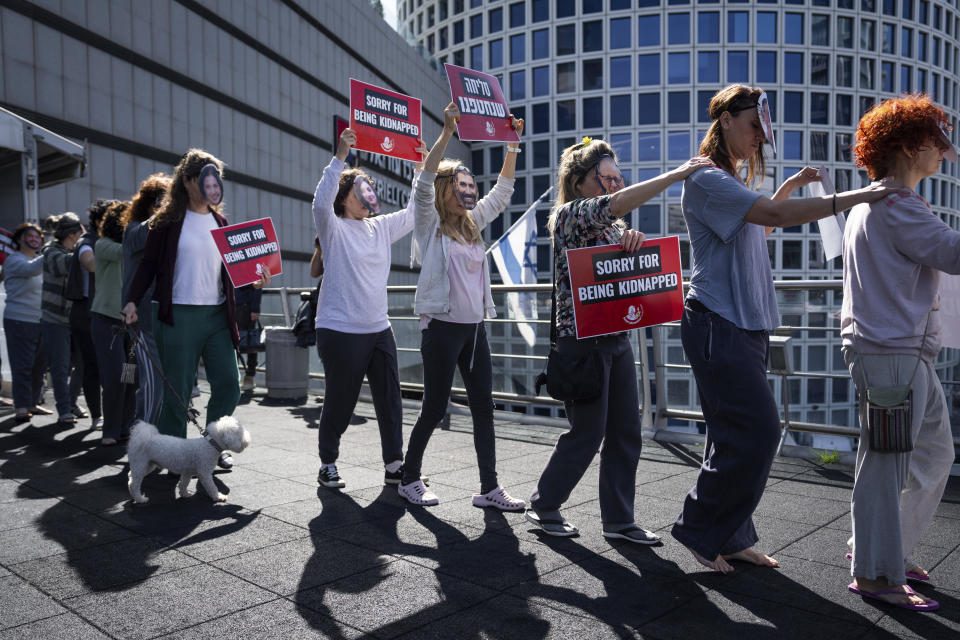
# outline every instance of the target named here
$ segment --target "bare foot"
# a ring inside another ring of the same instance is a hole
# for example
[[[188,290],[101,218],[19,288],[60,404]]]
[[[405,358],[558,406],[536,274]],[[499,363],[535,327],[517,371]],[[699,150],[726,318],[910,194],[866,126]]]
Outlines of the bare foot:
[[[926,598],[915,592],[911,594],[906,591],[906,585],[894,586],[889,585],[885,579],[880,579],[874,580],[863,578],[854,578],[854,584],[861,590],[875,594],[871,597],[896,605],[904,604],[915,605],[921,605],[930,602],[930,598]],[[904,593],[890,593],[880,594],[876,592],[889,590],[894,591],[902,590]]]
[[[774,558],[758,552],[751,548],[748,548],[733,554],[728,554],[721,557],[730,560],[738,560],[754,564],[759,566],[774,567],[779,567],[779,562]]]
[[[712,561],[708,560],[697,552],[691,549],[689,549],[696,560],[703,565],[712,570],[721,572],[723,574],[727,574],[734,571],[734,568],[730,564],[726,562],[723,556],[718,555],[716,559]]]
[[[909,566],[905,568],[906,572],[912,573],[929,578],[929,572],[917,565]]]

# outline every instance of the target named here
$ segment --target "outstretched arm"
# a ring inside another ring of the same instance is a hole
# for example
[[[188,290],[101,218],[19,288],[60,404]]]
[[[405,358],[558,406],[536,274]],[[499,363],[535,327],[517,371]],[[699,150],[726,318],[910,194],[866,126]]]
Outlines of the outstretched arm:
[[[622,189],[610,197],[610,208],[612,215],[619,218],[624,216],[628,213],[657,195],[676,182],[682,181],[697,169],[713,165],[709,158],[697,157],[689,160],[677,168],[645,181]]]

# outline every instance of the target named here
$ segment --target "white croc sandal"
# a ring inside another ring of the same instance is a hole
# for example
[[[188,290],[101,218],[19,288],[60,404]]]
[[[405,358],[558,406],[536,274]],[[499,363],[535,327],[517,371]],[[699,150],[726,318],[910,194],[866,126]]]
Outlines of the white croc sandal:
[[[523,511],[526,506],[525,500],[511,497],[502,487],[498,487],[485,494],[474,494],[472,500],[472,504],[477,507],[483,508],[490,507],[496,508],[502,511]]]

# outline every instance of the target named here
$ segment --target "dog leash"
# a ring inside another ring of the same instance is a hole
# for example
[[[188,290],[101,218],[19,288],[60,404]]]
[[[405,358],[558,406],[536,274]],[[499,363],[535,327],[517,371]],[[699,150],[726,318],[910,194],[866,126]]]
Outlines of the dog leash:
[[[198,421],[200,411],[186,404],[165,375],[162,369],[152,358],[148,349],[143,349],[143,353],[147,354],[148,364],[158,373],[168,389],[185,412],[187,419],[196,427],[200,434],[205,439],[220,452],[224,450],[214,442],[205,429],[201,427]],[[123,323],[112,327],[113,336],[110,347],[112,351],[115,340],[124,334],[130,341],[131,345],[126,358],[135,361],[135,349],[140,340],[140,331],[136,323],[130,324]],[[123,384],[133,384],[137,364],[125,361],[121,377]]]

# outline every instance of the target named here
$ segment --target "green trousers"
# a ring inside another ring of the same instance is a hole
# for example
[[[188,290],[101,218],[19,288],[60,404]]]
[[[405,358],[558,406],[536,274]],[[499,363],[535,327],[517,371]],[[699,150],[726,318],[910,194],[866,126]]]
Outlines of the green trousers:
[[[200,424],[205,425],[232,414],[240,399],[239,376],[236,351],[231,340],[225,304],[217,305],[173,305],[174,327],[154,319],[153,328],[163,372],[170,384],[164,384],[164,400],[157,426],[159,433],[182,437],[187,437],[187,419],[183,404],[189,403],[199,362],[202,355],[211,392],[210,400],[206,408],[206,421]],[[170,385],[175,390],[179,400],[171,392]]]

